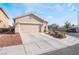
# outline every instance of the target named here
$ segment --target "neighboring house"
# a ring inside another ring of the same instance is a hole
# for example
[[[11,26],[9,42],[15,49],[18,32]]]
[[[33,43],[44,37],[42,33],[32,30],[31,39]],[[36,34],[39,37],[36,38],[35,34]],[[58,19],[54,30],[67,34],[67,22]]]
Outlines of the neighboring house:
[[[8,29],[10,24],[9,22],[9,18],[2,8],[0,8],[0,31],[1,33],[3,29]]]
[[[76,30],[79,34],[79,27],[77,27]]]
[[[17,17],[14,18],[15,30],[15,32],[24,33],[33,33],[44,32],[48,32],[48,22],[39,17],[35,14],[34,13],[30,13],[28,14],[23,16]]]
[[[74,26],[72,27],[68,30],[73,30],[78,33],[79,33],[79,26]]]

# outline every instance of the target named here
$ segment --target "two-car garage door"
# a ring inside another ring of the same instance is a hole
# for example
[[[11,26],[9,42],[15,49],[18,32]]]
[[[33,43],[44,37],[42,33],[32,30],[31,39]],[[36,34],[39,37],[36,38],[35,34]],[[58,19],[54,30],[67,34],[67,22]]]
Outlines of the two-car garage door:
[[[37,24],[20,24],[20,32],[23,33],[33,33],[31,32],[36,33],[37,33],[41,31],[41,26]]]

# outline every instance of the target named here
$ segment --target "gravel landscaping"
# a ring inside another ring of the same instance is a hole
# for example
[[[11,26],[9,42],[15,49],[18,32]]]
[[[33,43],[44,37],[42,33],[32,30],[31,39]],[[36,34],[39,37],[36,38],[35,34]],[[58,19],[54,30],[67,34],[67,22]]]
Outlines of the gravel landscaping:
[[[0,47],[12,46],[13,45],[18,45],[22,44],[21,38],[19,34],[0,34]]]

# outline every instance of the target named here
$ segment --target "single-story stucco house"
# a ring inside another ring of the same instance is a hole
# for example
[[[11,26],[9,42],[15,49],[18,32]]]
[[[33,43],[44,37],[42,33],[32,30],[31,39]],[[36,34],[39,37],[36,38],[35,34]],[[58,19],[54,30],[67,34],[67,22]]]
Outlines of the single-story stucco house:
[[[28,14],[23,16],[17,17],[14,18],[14,24],[16,34],[17,32],[22,33],[35,33],[44,32],[48,32],[48,22],[41,18],[35,14],[33,13],[28,13]]]
[[[77,25],[75,26],[74,26],[71,28],[69,29],[74,29],[78,34],[79,32],[79,26]]]
[[[5,12],[1,7],[0,10],[0,32],[2,32],[2,30],[7,29],[8,29],[10,25],[9,21],[9,18]]]

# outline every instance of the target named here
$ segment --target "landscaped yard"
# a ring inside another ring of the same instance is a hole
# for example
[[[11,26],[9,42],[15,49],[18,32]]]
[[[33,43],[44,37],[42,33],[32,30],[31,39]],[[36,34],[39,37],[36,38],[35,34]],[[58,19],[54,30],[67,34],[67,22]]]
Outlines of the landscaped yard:
[[[14,45],[18,45],[22,44],[21,38],[19,34],[0,34],[0,47],[10,46]]]

